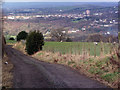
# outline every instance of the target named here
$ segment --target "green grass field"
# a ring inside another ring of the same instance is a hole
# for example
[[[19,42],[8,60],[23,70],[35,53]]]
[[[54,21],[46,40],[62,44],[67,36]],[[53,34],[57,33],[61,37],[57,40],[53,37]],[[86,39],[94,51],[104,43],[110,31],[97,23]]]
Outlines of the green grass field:
[[[17,42],[14,40],[6,40],[6,43],[10,43],[13,44]]]
[[[74,23],[78,23],[80,21],[75,20],[77,21],[71,21]]]
[[[45,44],[43,48],[44,51],[59,52],[63,54],[69,53],[74,54],[83,54],[83,51],[87,51],[90,55],[95,55],[95,53],[98,57],[101,53],[102,52],[104,54],[109,54],[111,49],[113,46],[113,45],[109,43],[105,43],[101,44],[103,43],[98,43],[98,45],[96,45],[92,42],[87,43],[89,42],[45,42]]]

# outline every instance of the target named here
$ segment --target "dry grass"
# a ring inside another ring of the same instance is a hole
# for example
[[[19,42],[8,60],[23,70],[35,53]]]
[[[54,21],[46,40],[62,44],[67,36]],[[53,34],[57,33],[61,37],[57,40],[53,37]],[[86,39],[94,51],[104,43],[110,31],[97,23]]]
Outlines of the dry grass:
[[[84,74],[89,77],[99,81],[104,84],[109,86],[113,88],[117,88],[118,86],[119,81],[118,80],[120,74],[118,70],[118,65],[113,65],[115,64],[110,63],[109,59],[111,56],[109,55],[105,57],[96,57],[96,58],[91,56],[87,56],[73,55],[69,54],[63,55],[59,53],[54,53],[42,51],[41,51],[31,56],[33,57],[46,62],[54,63],[63,64],[71,67],[78,70],[79,72],[80,70],[80,73]]]
[[[2,64],[2,86],[6,88],[12,88],[13,83],[12,82],[13,74],[12,73],[13,65],[10,61],[6,55],[5,56],[3,59]],[[8,62],[8,65],[5,64],[5,62]]]
[[[101,56],[95,56],[97,57],[92,56],[91,57],[88,53],[79,55],[75,54],[77,55],[69,54],[64,54],[64,55],[58,52],[59,53],[55,53],[47,51],[48,52],[44,51],[40,51],[35,54],[31,56],[39,60],[41,60],[46,62],[62,64],[69,66],[79,71],[80,73],[85,75],[93,79],[97,80],[102,83],[104,83],[104,84],[113,88],[118,88],[118,86],[119,80],[118,80],[120,77],[120,73],[118,69],[120,67],[116,64],[112,62],[114,61],[119,61],[116,54],[113,51],[111,54],[105,55],[101,54]],[[13,47],[21,51],[26,54],[25,49],[24,51],[25,47],[22,43],[16,43]],[[113,57],[112,59],[110,58]]]
[[[21,51],[25,54],[26,54],[25,49],[25,44],[21,42],[19,42],[14,44],[13,43],[13,48],[17,49],[17,50]]]

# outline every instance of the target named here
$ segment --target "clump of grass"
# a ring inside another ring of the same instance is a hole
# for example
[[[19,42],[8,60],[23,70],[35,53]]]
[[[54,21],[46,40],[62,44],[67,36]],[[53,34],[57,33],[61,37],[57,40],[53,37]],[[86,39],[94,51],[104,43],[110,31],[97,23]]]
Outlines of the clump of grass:
[[[43,53],[39,53],[36,55],[43,55]]]
[[[19,42],[18,42],[14,44],[13,47],[14,48],[25,53],[26,55],[25,47],[25,43]]]
[[[90,73],[93,74],[98,74],[100,75],[105,72],[99,68],[91,67],[89,70]]]
[[[75,64],[75,62],[73,61],[68,61],[68,65]]]
[[[104,75],[101,76],[103,79],[109,82],[115,81],[117,77],[118,80],[118,78],[119,72],[115,72],[113,73],[108,73]]]

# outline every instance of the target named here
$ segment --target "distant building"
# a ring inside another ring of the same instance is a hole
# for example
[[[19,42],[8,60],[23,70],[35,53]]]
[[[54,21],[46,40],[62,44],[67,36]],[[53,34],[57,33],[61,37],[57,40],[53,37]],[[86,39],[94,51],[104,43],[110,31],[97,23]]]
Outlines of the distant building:
[[[71,30],[73,31],[68,31],[69,35],[71,33],[76,33],[78,31]]]
[[[86,10],[86,15],[89,16],[90,14],[90,10]]]
[[[82,28],[82,31],[85,31],[86,29],[87,28]]]
[[[104,25],[104,27],[109,27],[111,25]]]
[[[12,19],[12,20],[16,18],[13,16],[9,16],[6,18],[11,19]]]

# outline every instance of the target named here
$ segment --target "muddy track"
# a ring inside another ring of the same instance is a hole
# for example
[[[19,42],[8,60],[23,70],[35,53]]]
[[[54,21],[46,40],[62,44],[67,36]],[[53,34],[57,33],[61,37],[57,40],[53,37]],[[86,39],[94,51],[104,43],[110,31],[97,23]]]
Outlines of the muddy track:
[[[46,63],[46,62],[39,61],[29,56],[25,55],[19,51],[18,51],[14,49],[10,46],[6,46],[5,48],[5,52],[6,52],[9,58],[12,62],[14,66],[13,73],[14,78],[13,79],[13,83],[14,83],[13,87],[16,88],[107,88],[107,87],[97,81],[91,79],[83,75],[82,75],[76,71],[66,66],[62,65]]]

